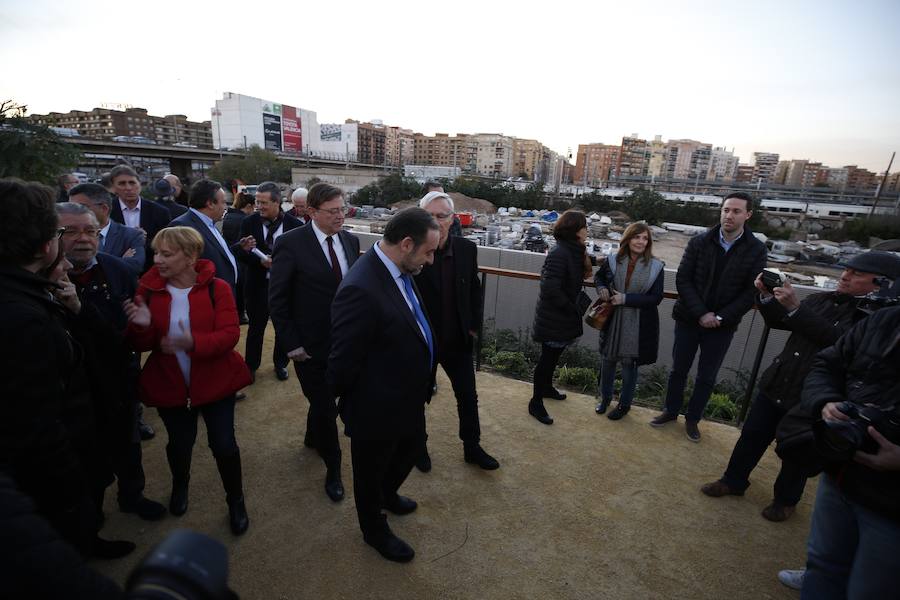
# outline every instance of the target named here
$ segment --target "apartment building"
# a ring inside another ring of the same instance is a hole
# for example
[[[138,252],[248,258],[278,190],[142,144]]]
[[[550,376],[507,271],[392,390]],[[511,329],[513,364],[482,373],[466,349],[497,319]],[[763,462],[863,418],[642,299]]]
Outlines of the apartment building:
[[[616,169],[616,175],[623,177],[647,177],[649,173],[651,153],[650,145],[646,140],[639,138],[637,134],[623,137],[618,158]]]
[[[512,155],[513,155],[512,176],[517,177],[522,177],[534,181],[541,179],[541,167],[544,154],[544,146],[537,140],[529,139],[513,138]]]
[[[621,145],[611,145],[599,143],[579,144],[573,176],[573,182],[578,185],[598,186],[606,182],[616,174],[621,149]]]
[[[775,153],[761,152],[753,152],[753,166],[752,183],[760,182],[764,185],[774,182],[776,172],[778,168],[779,158],[779,154]]]

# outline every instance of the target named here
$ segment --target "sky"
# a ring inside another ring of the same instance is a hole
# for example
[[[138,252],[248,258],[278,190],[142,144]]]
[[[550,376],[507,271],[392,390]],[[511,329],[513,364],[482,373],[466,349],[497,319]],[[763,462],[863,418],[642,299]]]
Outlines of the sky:
[[[0,0],[0,97],[27,105],[30,113],[92,109],[103,103],[121,103],[146,108],[154,115],[183,114],[194,120],[208,120],[215,100],[227,90],[316,111],[319,123],[377,119],[427,134],[496,132],[540,141],[561,154],[592,141],[619,145],[622,136],[636,133],[646,139],[693,139],[732,149],[747,164],[755,151],[780,153],[782,159],[811,159],[834,167],[854,164],[880,172],[900,145],[900,3],[895,0],[683,1],[650,0],[573,2],[494,1],[416,2],[302,2],[160,1],[144,3],[97,0],[70,2]]]

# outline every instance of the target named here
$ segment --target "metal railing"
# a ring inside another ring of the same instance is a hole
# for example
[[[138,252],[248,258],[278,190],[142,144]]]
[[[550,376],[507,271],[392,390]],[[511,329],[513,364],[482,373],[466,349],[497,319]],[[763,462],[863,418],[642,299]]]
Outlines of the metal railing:
[[[751,370],[744,395],[739,404],[738,416],[736,424],[740,426],[745,420],[751,401],[769,336],[770,329],[767,323],[764,327]],[[481,314],[484,315],[488,275],[540,282],[541,276],[537,273],[492,267],[479,266],[481,285]],[[476,349],[476,371],[481,371],[484,319],[479,323]],[[679,296],[677,292],[664,291],[664,299],[678,300]],[[582,282],[583,287],[593,288],[595,283],[591,280],[586,280]],[[757,310],[754,305],[753,310]]]

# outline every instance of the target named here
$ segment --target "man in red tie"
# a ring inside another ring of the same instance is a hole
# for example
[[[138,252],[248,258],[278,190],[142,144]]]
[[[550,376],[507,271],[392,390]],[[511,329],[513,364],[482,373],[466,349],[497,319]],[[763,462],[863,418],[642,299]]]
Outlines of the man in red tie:
[[[316,448],[326,467],[325,492],[335,503],[343,498],[344,490],[340,475],[341,455],[336,422],[337,408],[326,383],[325,374],[331,339],[331,304],[340,283],[359,256],[359,239],[342,230],[346,209],[343,193],[339,188],[320,182],[310,189],[307,199],[311,221],[309,225],[296,228],[281,235],[275,242],[269,280],[269,309],[276,333],[276,342],[293,362],[303,392],[310,404],[305,444]]]

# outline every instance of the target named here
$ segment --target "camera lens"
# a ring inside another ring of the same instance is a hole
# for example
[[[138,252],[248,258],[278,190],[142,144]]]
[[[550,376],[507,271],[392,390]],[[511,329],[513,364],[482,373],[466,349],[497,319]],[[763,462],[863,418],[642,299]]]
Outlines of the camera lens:
[[[824,421],[824,426],[817,429],[817,440],[820,452],[826,459],[846,461],[851,459],[854,453],[861,445],[865,438],[864,426],[858,421]]]

